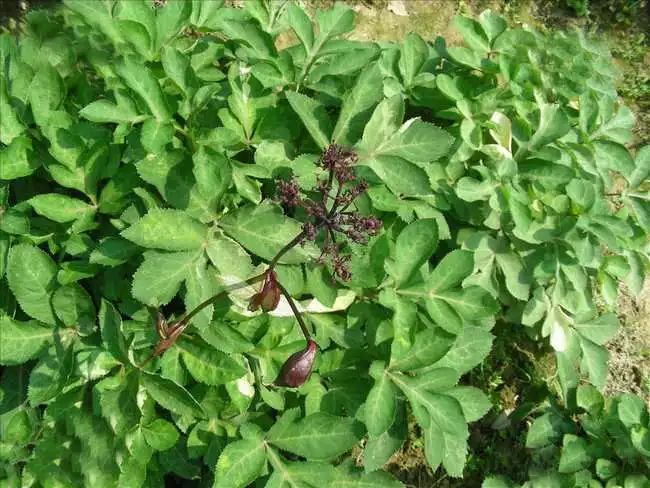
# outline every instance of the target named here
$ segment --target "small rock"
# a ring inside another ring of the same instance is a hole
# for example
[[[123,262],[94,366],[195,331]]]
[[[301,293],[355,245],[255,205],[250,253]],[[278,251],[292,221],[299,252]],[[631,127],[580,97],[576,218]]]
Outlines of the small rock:
[[[402,0],[392,0],[388,2],[387,9],[394,14],[398,16],[409,16],[408,12],[404,3]]]

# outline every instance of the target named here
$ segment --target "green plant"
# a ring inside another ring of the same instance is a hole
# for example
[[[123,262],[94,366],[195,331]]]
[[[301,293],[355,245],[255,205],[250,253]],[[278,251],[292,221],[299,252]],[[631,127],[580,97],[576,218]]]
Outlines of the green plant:
[[[526,440],[526,447],[532,450],[533,466],[529,472],[530,480],[518,486],[524,487],[549,486],[575,487],[584,486],[623,486],[632,488],[650,486],[647,474],[650,470],[650,441],[648,408],[640,398],[629,393],[606,399],[591,385],[581,385],[577,392],[577,409],[573,413],[560,408],[557,404],[546,406],[530,425]],[[504,488],[516,486],[503,479],[491,478],[482,483],[484,488]]]
[[[461,17],[457,21],[469,47],[446,47],[442,38],[431,44],[412,33],[401,43],[355,42],[343,37],[353,29],[354,12],[341,4],[316,13],[315,23],[294,3],[254,1],[229,9],[220,2],[170,1],[156,10],[147,2],[66,0],[61,10],[30,12],[19,38],[0,36],[0,189],[1,365],[1,453],[6,484],[57,486],[162,486],[166,477],[198,479],[201,486],[400,486],[382,467],[406,439],[409,408],[420,427],[428,463],[454,477],[462,476],[468,447],[469,427],[492,407],[485,393],[460,380],[490,353],[495,322],[523,323],[529,337],[555,347],[563,402],[571,408],[583,375],[600,388],[604,381],[605,342],[617,329],[615,313],[597,314],[591,291],[596,285],[613,311],[618,278],[638,291],[645,273],[650,222],[647,183],[650,150],[641,148],[634,159],[625,147],[634,117],[616,98],[613,69],[606,50],[581,36],[508,29],[504,20],[487,10],[477,21]],[[346,454],[365,437],[362,471]],[[295,43],[278,51],[275,40],[291,28]]]
[[[566,5],[575,11],[578,16],[584,16],[588,15],[589,11],[589,0],[566,0]]]

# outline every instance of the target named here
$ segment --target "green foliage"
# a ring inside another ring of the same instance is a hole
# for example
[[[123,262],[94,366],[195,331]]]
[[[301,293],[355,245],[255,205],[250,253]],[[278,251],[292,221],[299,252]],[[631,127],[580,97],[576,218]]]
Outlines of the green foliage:
[[[650,223],[647,147],[631,155],[626,147],[635,120],[613,89],[616,74],[606,49],[579,32],[542,34],[526,28],[511,28],[494,12],[456,20],[467,46],[446,47],[443,38],[429,42],[412,33],[400,43],[357,42],[344,38],[354,27],[354,11],[340,4],[309,17],[297,3],[250,1],[238,9],[220,3],[172,0],[156,10],[145,0],[66,0],[60,10],[29,13],[20,37],[0,36],[0,318],[2,375],[0,379],[0,474],[8,485],[160,487],[171,477],[199,481],[200,486],[402,486],[381,468],[405,441],[411,411],[422,433],[428,464],[462,478],[471,426],[493,407],[483,391],[467,384],[466,375],[490,354],[497,321],[513,324],[555,353],[563,405],[588,411],[583,436],[557,408],[531,429],[531,448],[564,442],[557,466],[562,478],[577,472],[613,473],[619,460],[648,460],[647,413],[632,396],[604,401],[604,414],[591,413],[601,401],[578,384],[604,385],[607,342],[617,330],[616,301],[619,280],[638,293],[647,270]],[[306,192],[316,191],[320,151],[335,141],[359,155],[354,170],[370,187],[355,203],[361,213],[382,219],[382,231],[367,243],[350,243],[352,280],[336,280],[331,265],[316,267],[320,242],[296,246],[279,258],[278,280],[295,298],[320,348],[311,378],[297,390],[272,386],[285,359],[297,350],[301,332],[286,299],[271,313],[250,312],[247,301],[259,289],[249,286],[219,297],[193,317],[184,335],[162,355],[143,365],[158,342],[155,313],[160,307],[173,321],[234,283],[254,276],[301,231],[305,214],[285,212],[275,199],[277,178],[294,178]],[[602,451],[589,425],[623,440],[622,450]],[[364,472],[351,463],[350,450],[363,444]],[[277,36],[291,29],[295,44],[278,50]],[[617,414],[616,431],[597,423]],[[595,291],[604,298],[606,311],[596,308]]]
[[[529,488],[539,486],[618,486],[645,487],[650,481],[647,476],[650,469],[650,435],[648,429],[650,419],[647,407],[639,397],[625,393],[606,399],[592,385],[581,385],[577,391],[577,407],[573,412],[548,406],[535,417],[527,433],[526,446],[533,449],[531,453],[532,462],[529,471],[529,480],[521,485],[512,483],[500,478],[491,478],[484,482],[483,487],[497,486]]]

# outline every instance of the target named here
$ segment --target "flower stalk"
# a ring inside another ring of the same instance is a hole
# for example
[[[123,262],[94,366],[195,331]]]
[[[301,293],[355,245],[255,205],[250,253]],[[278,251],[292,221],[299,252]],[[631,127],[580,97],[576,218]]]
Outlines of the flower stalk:
[[[248,308],[252,311],[260,309],[264,312],[271,312],[278,306],[281,296],[285,297],[299,325],[306,342],[305,349],[295,353],[285,362],[275,383],[279,386],[297,387],[304,383],[309,377],[316,354],[317,347],[294,300],[279,281],[275,269],[281,258],[297,245],[303,245],[308,241],[317,241],[320,234],[324,234],[321,254],[317,261],[321,263],[328,259],[335,276],[345,282],[352,276],[348,267],[350,256],[342,251],[347,240],[365,246],[371,236],[377,235],[381,227],[381,221],[371,216],[363,216],[355,211],[347,211],[358,197],[367,190],[368,184],[363,180],[356,182],[353,167],[357,160],[356,153],[332,143],[321,155],[319,164],[327,173],[327,178],[318,181],[315,189],[311,191],[317,198],[305,196],[295,180],[277,182],[278,200],[287,211],[302,207],[308,220],[303,223],[301,232],[279,250],[269,263],[267,269],[260,274],[229,286],[198,305],[175,322],[170,325],[159,311],[156,326],[160,338],[153,352],[140,366],[146,365],[152,358],[161,355],[175,344],[197,314],[206,307],[227,296],[231,291],[262,282],[260,290],[251,297]],[[337,235],[343,239],[337,241]]]

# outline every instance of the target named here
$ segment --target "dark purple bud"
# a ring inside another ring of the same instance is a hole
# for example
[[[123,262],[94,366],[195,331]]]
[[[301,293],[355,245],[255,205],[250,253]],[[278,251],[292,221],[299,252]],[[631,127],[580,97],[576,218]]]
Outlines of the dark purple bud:
[[[305,235],[305,239],[309,241],[314,241],[316,238],[317,234],[317,230],[315,225],[309,222],[307,222],[303,224],[302,228],[303,232]]]
[[[306,348],[291,355],[283,365],[281,369],[278,377],[275,382],[275,386],[282,386],[294,388],[299,387],[307,381],[311,373],[317,350],[317,346],[316,342],[310,339],[307,344]]]
[[[297,207],[300,203],[300,190],[299,186],[296,181],[293,179],[289,181],[279,180],[277,182],[278,201],[286,207],[291,208]]]
[[[266,274],[264,282],[261,291],[252,296],[249,302],[249,311],[255,311],[260,307],[265,312],[274,311],[280,301],[281,291],[277,281],[277,277],[275,271],[269,270]]]

